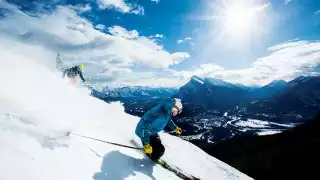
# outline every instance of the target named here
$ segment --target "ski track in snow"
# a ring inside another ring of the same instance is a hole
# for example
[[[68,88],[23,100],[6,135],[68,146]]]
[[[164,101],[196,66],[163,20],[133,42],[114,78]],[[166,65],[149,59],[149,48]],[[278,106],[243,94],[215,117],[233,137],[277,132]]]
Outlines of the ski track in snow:
[[[140,142],[133,132],[139,119],[124,113],[124,108],[118,103],[108,104],[90,96],[89,90],[83,87],[71,86],[68,81],[61,78],[61,73],[55,70],[55,53],[33,45],[20,44],[16,42],[2,38],[0,46],[1,57],[0,76],[1,87],[0,92],[0,180],[65,180],[69,179],[86,180],[92,179],[97,180],[116,180],[179,179],[176,175],[153,163],[136,150],[119,147],[73,136],[67,137],[62,136],[67,130],[83,135],[123,144],[130,145],[130,140],[134,139]],[[203,180],[220,179],[252,179],[230,166],[208,155],[200,149],[188,142],[165,133],[160,134],[166,149],[164,160]]]

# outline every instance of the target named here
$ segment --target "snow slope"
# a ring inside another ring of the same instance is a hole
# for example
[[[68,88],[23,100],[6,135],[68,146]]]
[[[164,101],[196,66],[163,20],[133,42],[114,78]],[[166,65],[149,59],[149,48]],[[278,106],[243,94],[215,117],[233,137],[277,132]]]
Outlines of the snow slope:
[[[82,180],[92,179],[97,180],[120,180],[125,179],[130,180],[135,179],[139,180],[150,179],[178,179],[174,174],[157,165],[153,166],[149,160],[136,150],[123,148],[73,136],[59,138],[67,131],[128,145],[132,139],[138,140],[134,133],[134,129],[138,118],[125,114],[122,106],[116,103],[108,104],[89,95],[89,91],[85,88],[70,85],[67,80],[61,79],[61,74],[55,70],[55,53],[47,51],[36,46],[19,44],[2,38],[0,45],[1,56],[0,77],[1,86],[0,94],[0,180],[69,180],[73,179]],[[166,152],[164,157],[167,161],[196,176],[203,180],[208,179],[252,179],[226,164],[208,155],[195,146],[176,137],[161,132],[161,137],[166,148]]]

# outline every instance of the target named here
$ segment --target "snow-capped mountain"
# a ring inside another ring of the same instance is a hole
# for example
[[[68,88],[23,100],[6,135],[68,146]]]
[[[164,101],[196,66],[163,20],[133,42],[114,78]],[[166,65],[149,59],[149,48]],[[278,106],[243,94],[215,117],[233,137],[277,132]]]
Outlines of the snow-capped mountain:
[[[237,86],[230,83],[215,79],[202,79],[198,77],[194,77],[185,85],[180,88],[180,93],[176,96],[181,98],[185,104],[193,104],[197,106],[200,106],[206,110],[216,110],[220,112],[224,112],[231,110],[245,115],[252,118],[263,117],[262,113],[267,113],[267,117],[276,116],[272,119],[279,122],[283,120],[283,122],[287,121],[298,122],[313,117],[320,109],[320,94],[319,90],[320,84],[319,82],[320,76],[310,76],[306,77],[302,76],[288,82],[281,80],[274,81],[267,85],[257,89],[252,90]],[[240,110],[236,108],[240,106]],[[199,83],[200,80],[203,83]]]
[[[320,111],[320,76],[315,76],[313,77],[299,77],[289,82],[286,87],[278,93],[271,97],[266,99],[257,101],[253,103],[248,104],[246,107],[247,111],[253,113],[260,113],[277,114],[281,116],[285,116],[287,120],[297,121],[305,120],[311,118],[316,115],[316,113]]]
[[[203,79],[194,75],[188,83],[181,87],[179,93],[175,96],[182,99],[184,103],[193,104],[201,106],[206,109],[214,109],[224,111],[236,106],[237,104],[241,103],[247,99],[246,95],[247,91],[243,88],[221,80],[212,78],[205,78]]]
[[[315,77],[317,76],[300,76],[298,77],[288,83],[293,86],[296,85],[303,83],[305,83],[310,80],[311,80]]]
[[[151,162],[140,150],[130,149],[79,137],[74,134],[84,135],[129,146],[132,140],[139,142],[134,132],[138,118],[124,113],[123,107],[118,103],[109,104],[91,96],[87,88],[71,85],[68,81],[61,78],[59,72],[50,71],[56,67],[51,67],[43,61],[33,61],[34,55],[26,57],[1,46],[4,58],[0,67],[2,87],[0,91],[0,170],[0,180],[7,180],[55,180],[60,179],[67,180],[71,179],[84,180],[92,179],[97,180],[121,180],[126,179],[130,180],[169,179],[175,180],[179,178],[173,173]],[[159,133],[166,150],[163,160],[180,168],[179,169],[203,180],[220,179],[252,179],[228,165],[210,156],[194,145],[178,137],[163,133]],[[64,134],[68,131],[73,132],[69,137]]]
[[[106,98],[142,98],[146,97],[150,98],[154,98],[169,97],[177,93],[180,90],[177,88],[161,88],[147,87],[137,86],[134,86],[130,87],[110,88],[107,87],[102,90],[101,93],[103,93]]]
[[[205,85],[205,84],[213,86],[225,87],[234,88],[244,88],[245,86],[239,84],[235,84],[224,81],[220,79],[215,78],[207,77],[202,78],[198,76],[192,76],[190,80],[190,81],[197,82],[200,84]]]

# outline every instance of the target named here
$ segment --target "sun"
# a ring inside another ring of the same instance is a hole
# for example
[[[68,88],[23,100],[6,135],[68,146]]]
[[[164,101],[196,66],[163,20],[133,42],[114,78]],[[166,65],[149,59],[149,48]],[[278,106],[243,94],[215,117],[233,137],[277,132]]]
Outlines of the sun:
[[[227,9],[226,8],[224,24],[226,30],[231,31],[237,32],[238,31],[242,31],[248,29],[250,29],[253,24],[253,17],[254,19],[253,13],[251,13],[249,9],[240,5],[236,6],[230,7]]]
[[[224,37],[232,40],[230,41],[244,41],[244,40],[259,34],[265,30],[260,28],[267,26],[263,20],[266,16],[264,11],[268,8],[269,4],[258,4],[254,1],[246,0],[248,1],[231,0],[227,1],[225,0],[221,0],[222,4],[212,4],[211,8],[209,8],[209,14],[211,14],[212,25],[213,29],[211,30],[217,35],[218,33],[217,39],[222,41]]]

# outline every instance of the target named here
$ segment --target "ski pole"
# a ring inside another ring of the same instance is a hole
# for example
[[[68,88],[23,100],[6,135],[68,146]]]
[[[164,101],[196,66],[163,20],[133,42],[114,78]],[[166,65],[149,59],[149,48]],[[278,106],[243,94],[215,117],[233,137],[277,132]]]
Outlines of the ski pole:
[[[103,140],[99,139],[86,136],[80,135],[81,134],[77,134],[70,132],[69,131],[69,135],[72,135],[84,138],[93,140],[98,141],[100,142],[109,144],[122,147],[133,149],[142,150],[143,148],[129,146],[121,144],[116,143]]]

